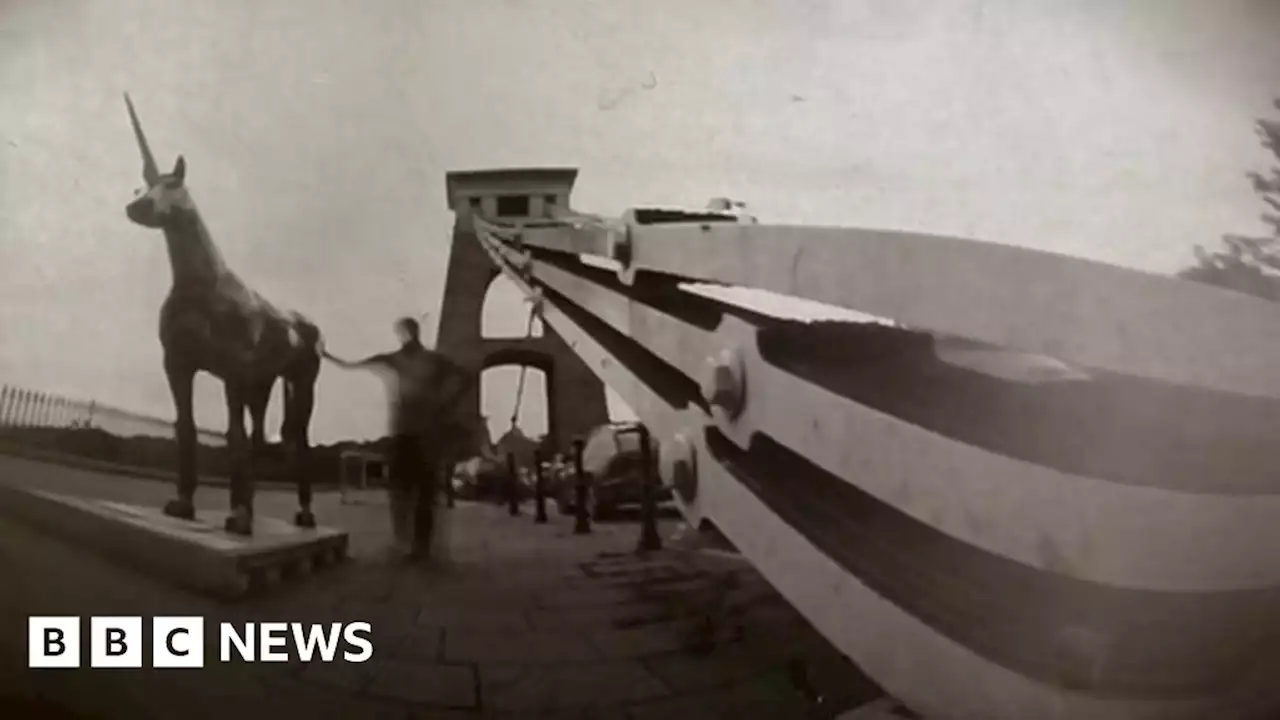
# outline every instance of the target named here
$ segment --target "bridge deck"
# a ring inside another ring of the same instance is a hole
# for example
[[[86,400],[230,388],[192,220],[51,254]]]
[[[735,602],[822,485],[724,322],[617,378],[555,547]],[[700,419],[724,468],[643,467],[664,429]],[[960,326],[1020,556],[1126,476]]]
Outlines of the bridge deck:
[[[674,521],[663,519],[660,526],[672,549],[644,557],[633,555],[638,528],[624,522],[594,524],[592,535],[573,535],[572,518],[553,515],[551,524],[535,525],[528,513],[513,519],[501,508],[461,502],[450,513],[452,569],[407,567],[385,560],[391,538],[385,501],[375,492],[361,505],[341,505],[335,492],[316,497],[317,517],[349,531],[352,561],[229,606],[110,561],[87,546],[0,516],[0,572],[9,583],[0,598],[0,694],[38,695],[106,720],[145,717],[305,717],[322,720],[383,717],[645,719],[679,720],[733,715],[744,720],[809,717],[810,703],[790,686],[789,667],[794,659],[806,665],[815,689],[844,707],[876,699],[881,693],[742,561],[675,550]],[[371,622],[374,660],[360,665],[218,662],[217,642],[206,641],[206,665],[201,671],[128,670],[106,673],[87,669],[39,671],[25,669],[27,615],[205,616],[207,622]],[[66,494],[90,494],[137,506],[158,506],[172,490],[164,483],[105,475],[0,455],[0,477]],[[729,574],[740,578],[724,599],[734,614],[703,646],[690,646],[690,619],[713,598],[707,589]],[[260,492],[259,511],[280,516],[294,506],[291,493]],[[196,495],[201,508],[225,507],[226,490],[212,488]]]

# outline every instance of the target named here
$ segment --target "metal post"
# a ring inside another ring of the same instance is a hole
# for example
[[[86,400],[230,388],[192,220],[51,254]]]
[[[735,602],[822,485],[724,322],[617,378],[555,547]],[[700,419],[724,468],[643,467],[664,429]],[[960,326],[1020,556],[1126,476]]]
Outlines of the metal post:
[[[641,477],[641,535],[638,547],[639,552],[657,551],[663,547],[657,528],[656,503],[653,472],[654,466],[649,432],[645,425],[639,423],[635,429],[639,436],[640,443]]]
[[[507,454],[508,477],[507,482],[507,496],[509,513],[512,517],[519,515],[518,481],[516,457],[514,453]]]
[[[456,471],[457,463],[450,461],[446,461],[443,465],[442,476],[444,479],[444,486],[446,506],[449,510],[455,508],[455,497],[454,476]]]
[[[588,506],[588,487],[586,474],[583,465],[583,455],[585,447],[585,441],[581,439],[574,439],[573,444],[573,458],[575,474],[575,534],[591,534],[590,518]]]
[[[542,452],[540,448],[535,450],[534,455],[535,490],[535,503],[536,509],[535,524],[544,524],[549,521],[547,515],[545,497],[545,478],[542,466]]]
[[[348,493],[348,477],[350,462],[349,463],[350,456],[345,453],[339,453],[339,474],[338,478],[339,490],[339,502],[343,505],[348,504],[349,500]]]
[[[6,384],[0,392],[0,427],[5,427],[9,425],[9,413],[10,389]]]

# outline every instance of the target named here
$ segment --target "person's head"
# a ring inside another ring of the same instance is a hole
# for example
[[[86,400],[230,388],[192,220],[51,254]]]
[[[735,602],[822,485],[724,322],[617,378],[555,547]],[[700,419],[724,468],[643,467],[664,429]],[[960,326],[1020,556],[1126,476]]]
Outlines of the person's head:
[[[395,323],[395,331],[402,345],[414,342],[420,342],[420,326],[416,319],[409,317],[403,317]]]

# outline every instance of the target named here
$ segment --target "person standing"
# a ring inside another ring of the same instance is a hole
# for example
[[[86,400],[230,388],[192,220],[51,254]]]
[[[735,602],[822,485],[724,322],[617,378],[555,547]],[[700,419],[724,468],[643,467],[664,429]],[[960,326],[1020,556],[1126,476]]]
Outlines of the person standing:
[[[405,317],[394,323],[401,344],[399,349],[354,362],[343,360],[324,350],[325,358],[346,369],[366,368],[383,371],[392,383],[390,417],[392,438],[390,498],[393,530],[398,548],[412,557],[429,556],[443,461],[452,455],[451,448],[444,447],[450,429],[455,423],[458,403],[473,385],[475,378],[466,369],[443,354],[424,346],[420,338],[420,325],[416,319]]]

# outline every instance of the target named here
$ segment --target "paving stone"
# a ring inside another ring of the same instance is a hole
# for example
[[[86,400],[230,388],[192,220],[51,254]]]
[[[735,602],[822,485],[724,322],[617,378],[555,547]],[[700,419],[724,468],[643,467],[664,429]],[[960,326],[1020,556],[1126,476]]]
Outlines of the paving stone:
[[[654,612],[651,604],[637,600],[619,604],[553,608],[533,607],[525,610],[525,616],[533,629],[576,629],[586,631],[625,626],[635,619],[653,616]]]
[[[643,665],[675,693],[682,693],[704,690],[744,680],[763,673],[771,666],[782,664],[783,659],[772,660],[735,653],[730,648],[718,648],[708,656],[695,656],[680,652],[662,654],[643,658]]]
[[[529,670],[529,665],[513,663],[499,663],[486,662],[476,664],[479,680],[481,703],[483,708],[487,698],[492,697],[494,693],[517,683]]]
[[[582,662],[597,659],[601,656],[590,641],[581,633],[547,631],[500,631],[450,627],[444,633],[444,658],[449,661],[460,662],[506,662],[522,664],[531,663]]]
[[[805,717],[812,706],[786,683],[772,678],[759,678],[700,694],[679,696],[672,699],[633,705],[627,709],[632,720],[796,720]]]
[[[419,625],[412,629],[406,631],[388,646],[387,654],[393,658],[417,661],[439,661],[442,657],[444,628],[440,627]]]
[[[420,608],[417,604],[378,602],[346,601],[339,604],[334,612],[335,619],[345,623],[361,621],[370,623],[376,634],[379,627],[398,630],[408,628],[418,624]]]
[[[293,717],[322,720],[346,720],[345,708],[351,703],[351,691],[338,687],[319,685],[295,679],[267,678],[259,684],[262,689],[252,707],[252,711],[241,715],[247,718],[263,717],[284,718]],[[224,720],[237,714],[224,704],[220,695],[216,702],[210,702],[209,706]],[[171,715],[158,715],[154,717],[171,717]]]
[[[592,706],[612,706],[641,701],[666,694],[665,688],[637,662],[602,662],[589,664],[528,667],[511,682],[497,687],[492,691],[482,690],[485,710],[539,712],[549,710],[570,709]]]
[[[684,577],[687,573],[687,569],[673,564],[648,564],[644,565],[616,566],[612,567],[587,566],[583,568],[588,577],[602,579],[640,581],[655,578],[663,578]]]
[[[625,604],[634,600],[635,596],[625,588],[607,587],[584,585],[578,585],[573,587],[554,589],[539,596],[539,605],[548,608],[572,608],[576,607]]]
[[[766,626],[777,626],[784,627],[789,631],[798,626],[806,628],[813,632],[812,626],[808,622],[799,612],[780,598],[776,600],[769,600],[752,603],[742,608],[741,612],[744,619],[750,622]]]
[[[374,696],[450,708],[478,708],[476,675],[473,668],[467,666],[417,662],[390,659],[381,663],[369,687],[370,694]]]
[[[350,582],[348,586],[338,590],[341,602],[364,603],[382,603],[390,601],[395,595],[397,586],[389,577],[379,577]]]
[[[306,663],[298,677],[304,682],[357,692],[366,688],[381,661],[376,656],[372,659],[363,663],[334,662],[330,663],[316,662]]]
[[[353,698],[342,709],[342,720],[478,720],[483,717],[477,710],[466,710],[431,707],[410,703],[370,697]]]
[[[523,608],[516,606],[501,609],[481,606],[457,605],[432,605],[421,609],[417,616],[418,624],[436,626],[513,631],[526,631],[532,628]]]
[[[681,651],[688,646],[691,626],[683,621],[678,623],[663,623],[627,629],[613,629],[590,633],[591,641],[603,656],[609,658],[637,658],[655,654]]]
[[[574,710],[553,711],[509,714],[505,713],[497,714],[486,714],[485,717],[494,720],[630,720],[626,710],[620,707],[594,707]]]

